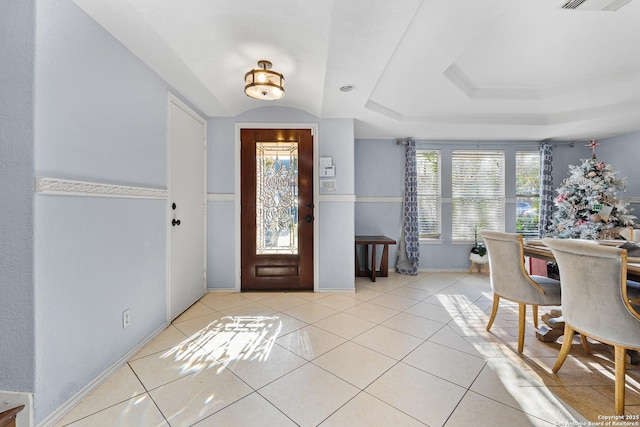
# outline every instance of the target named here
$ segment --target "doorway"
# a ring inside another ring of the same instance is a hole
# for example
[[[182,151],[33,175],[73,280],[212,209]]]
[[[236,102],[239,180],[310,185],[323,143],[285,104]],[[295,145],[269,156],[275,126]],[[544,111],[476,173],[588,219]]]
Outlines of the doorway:
[[[272,290],[314,290],[314,227],[313,136],[310,129],[241,129],[240,135],[241,149],[240,155],[241,229],[241,291]]]
[[[169,321],[174,319],[205,294],[206,285],[205,252],[205,226],[206,204],[205,184],[206,172],[206,121],[177,99],[170,97],[169,101],[168,122],[168,211],[167,215],[168,239],[168,297],[167,308]]]

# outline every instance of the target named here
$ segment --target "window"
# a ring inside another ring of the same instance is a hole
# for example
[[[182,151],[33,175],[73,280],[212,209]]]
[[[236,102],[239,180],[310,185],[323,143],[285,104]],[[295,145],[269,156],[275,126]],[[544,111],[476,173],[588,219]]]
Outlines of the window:
[[[428,150],[417,150],[416,155],[417,177],[419,237],[423,239],[434,238],[440,238],[441,232],[441,189],[440,166],[441,156],[440,151]]]
[[[539,229],[539,207],[540,185],[540,156],[539,152],[516,152],[516,232],[521,234],[525,237],[538,237]]]
[[[487,151],[453,150],[452,155],[452,240],[474,240],[474,225],[480,230],[504,231],[505,177],[505,156],[503,151]]]

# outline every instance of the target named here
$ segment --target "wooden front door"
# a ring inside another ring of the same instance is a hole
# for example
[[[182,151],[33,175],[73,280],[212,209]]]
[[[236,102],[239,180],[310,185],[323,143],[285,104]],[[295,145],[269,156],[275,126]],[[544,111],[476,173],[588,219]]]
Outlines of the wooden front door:
[[[243,291],[254,290],[313,290],[314,267],[313,262],[313,208],[313,138],[310,129],[241,129],[241,287]]]

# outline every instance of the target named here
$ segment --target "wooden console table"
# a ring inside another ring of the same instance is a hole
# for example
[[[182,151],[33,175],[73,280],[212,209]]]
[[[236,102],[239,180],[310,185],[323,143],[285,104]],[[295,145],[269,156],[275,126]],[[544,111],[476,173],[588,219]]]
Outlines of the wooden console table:
[[[388,245],[396,245],[396,241],[386,236],[366,236],[360,235],[355,237],[355,277],[361,277],[368,276],[374,283],[377,277],[388,277]],[[383,250],[379,270],[376,267],[376,245],[383,245]],[[358,245],[364,245],[364,269],[360,269],[360,261],[358,255]],[[372,248],[371,253],[371,263],[369,263],[369,248],[370,244]]]

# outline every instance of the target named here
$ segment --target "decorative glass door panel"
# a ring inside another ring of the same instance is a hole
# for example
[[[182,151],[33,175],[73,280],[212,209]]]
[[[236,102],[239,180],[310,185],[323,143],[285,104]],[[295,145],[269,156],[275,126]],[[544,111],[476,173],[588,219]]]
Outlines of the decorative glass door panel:
[[[256,142],[256,255],[273,254],[298,254],[298,142]]]

